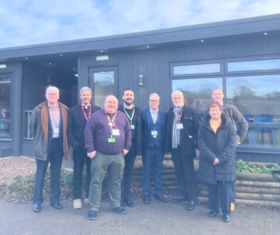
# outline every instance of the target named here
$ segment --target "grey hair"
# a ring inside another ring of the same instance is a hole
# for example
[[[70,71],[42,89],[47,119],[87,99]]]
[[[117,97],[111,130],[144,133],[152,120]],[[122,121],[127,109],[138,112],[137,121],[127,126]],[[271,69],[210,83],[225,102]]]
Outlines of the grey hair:
[[[80,96],[84,91],[88,91],[86,90],[90,91],[91,95],[92,93],[92,91],[90,87],[85,87],[87,86],[83,87],[80,89]]]
[[[173,95],[176,93],[180,93],[178,94],[182,95],[182,97],[184,97],[183,93],[181,91],[177,90],[173,91],[175,92],[172,92],[171,96],[173,99]]]
[[[159,101],[160,100],[160,96],[156,93],[151,93],[149,97],[150,100],[151,96],[153,96],[153,95],[158,97]]]
[[[59,89],[57,87],[53,86],[48,86],[46,90],[46,94],[47,94],[52,90],[54,90],[58,92],[59,95]]]

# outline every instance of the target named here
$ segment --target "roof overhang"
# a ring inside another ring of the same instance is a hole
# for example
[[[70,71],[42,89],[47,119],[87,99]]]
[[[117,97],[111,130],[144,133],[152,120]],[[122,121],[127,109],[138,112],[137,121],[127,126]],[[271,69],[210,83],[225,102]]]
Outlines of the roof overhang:
[[[44,56],[68,53],[72,54],[89,52],[90,51],[111,50],[113,51],[123,49],[145,47],[148,45],[166,44],[184,42],[188,41],[215,38],[261,33],[275,31],[280,31],[280,14],[279,14],[257,17],[213,23],[202,24],[193,26],[178,27],[174,28],[142,32],[111,36],[93,38],[60,42],[33,45],[17,47],[0,49],[0,61],[5,61],[34,56]]]

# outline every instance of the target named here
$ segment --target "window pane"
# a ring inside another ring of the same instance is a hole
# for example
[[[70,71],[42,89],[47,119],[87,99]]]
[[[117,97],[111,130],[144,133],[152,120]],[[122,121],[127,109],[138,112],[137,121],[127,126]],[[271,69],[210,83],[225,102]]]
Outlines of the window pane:
[[[212,90],[216,87],[222,87],[222,78],[202,78],[200,79],[195,79],[173,80],[172,83],[172,91],[179,90],[183,92],[186,101],[186,105],[187,105],[196,109],[200,117],[201,117],[209,102],[211,98]]]
[[[235,77],[227,78],[227,102],[236,106],[243,114],[247,121],[249,122],[250,128],[245,144],[256,145],[260,147],[279,146],[280,141],[279,130],[275,125],[280,123],[280,75],[265,75],[261,76]]]
[[[212,73],[216,73],[220,72],[220,64],[218,63],[214,63],[216,64],[208,64],[192,65],[188,65],[174,66],[174,75],[192,74],[197,74]]]
[[[228,71],[230,72],[239,71],[243,71],[262,70],[267,70],[276,69],[280,69],[280,59],[275,59],[273,60],[264,60],[252,61],[234,62],[229,62],[228,65]]]
[[[114,71],[105,71],[101,72],[95,72],[93,73],[94,83],[94,103],[97,105],[102,107],[104,103],[105,98],[109,95],[114,94]]]
[[[0,78],[0,137],[2,136],[9,135],[10,133],[10,87],[11,83],[10,78]]]

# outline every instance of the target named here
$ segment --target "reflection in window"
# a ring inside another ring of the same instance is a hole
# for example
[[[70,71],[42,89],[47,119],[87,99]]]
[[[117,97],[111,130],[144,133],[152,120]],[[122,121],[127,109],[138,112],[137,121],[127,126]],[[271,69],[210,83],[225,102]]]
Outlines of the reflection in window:
[[[10,87],[11,83],[10,78],[0,78],[0,138],[4,136],[10,135]]]
[[[105,98],[109,95],[114,94],[114,71],[104,71],[100,72],[95,72],[93,73],[94,83],[94,103],[97,105],[102,107],[104,103]]]
[[[280,69],[280,59],[274,59],[272,60],[264,60],[252,61],[234,62],[229,62],[228,65],[228,70],[229,72],[240,71],[244,71],[263,70],[267,70],[276,69]]]
[[[220,63],[214,63],[212,64],[208,64],[190,65],[186,65],[174,66],[174,71],[173,69],[174,75],[194,74],[198,74],[211,73],[216,73],[220,72]]]
[[[172,91],[179,90],[183,92],[186,101],[186,105],[187,105],[196,109],[201,119],[202,117],[204,112],[211,98],[212,90],[216,87],[222,87],[222,78],[204,78],[200,79],[195,79],[173,80],[172,83]]]
[[[279,138],[279,129],[272,125],[276,123],[280,123],[280,75],[264,75],[260,76],[234,77],[227,77],[227,102],[236,106],[243,114],[250,126],[248,137],[244,143],[246,144],[255,145],[263,147],[270,146],[279,146],[280,141]]]

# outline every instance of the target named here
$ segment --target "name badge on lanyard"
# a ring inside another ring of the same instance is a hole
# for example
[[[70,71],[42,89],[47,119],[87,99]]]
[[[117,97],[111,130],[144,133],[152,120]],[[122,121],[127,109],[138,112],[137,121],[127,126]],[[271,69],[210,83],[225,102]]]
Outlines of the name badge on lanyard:
[[[108,137],[108,143],[115,143],[115,138],[114,137],[110,137],[109,139]]]
[[[151,130],[151,134],[153,137],[154,138],[158,137],[157,136],[157,131],[153,130],[152,132]]]
[[[54,129],[53,127],[53,134],[59,134],[59,128],[55,127]]]
[[[183,124],[182,123],[178,123],[177,125],[176,123],[176,129],[183,129]]]
[[[119,136],[120,134],[120,130],[118,129],[112,129],[112,135],[115,136]]]

